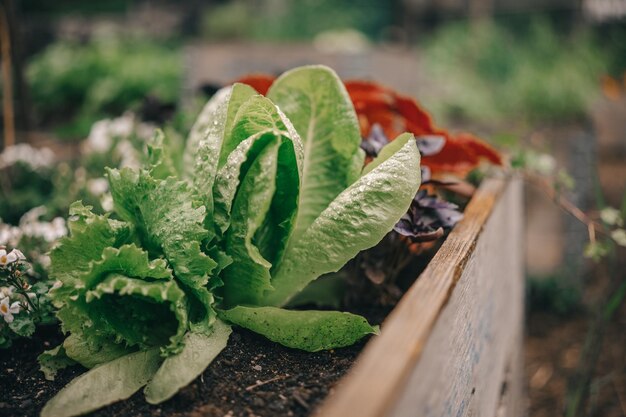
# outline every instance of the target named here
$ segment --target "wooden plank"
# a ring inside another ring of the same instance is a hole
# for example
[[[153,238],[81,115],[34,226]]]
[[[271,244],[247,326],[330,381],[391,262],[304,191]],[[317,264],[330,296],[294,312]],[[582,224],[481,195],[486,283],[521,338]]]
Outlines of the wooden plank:
[[[344,79],[358,79],[386,80],[389,86],[412,96],[418,93],[418,85],[425,85],[420,78],[421,73],[418,63],[417,54],[414,50],[373,48],[354,53],[325,52],[308,43],[222,43],[216,44],[194,43],[186,46],[184,54],[185,58],[185,71],[183,96],[188,97],[193,96],[199,87],[204,84],[223,85],[250,73],[266,73],[278,75],[286,70],[302,65],[319,64],[330,66]]]
[[[420,359],[407,379],[390,415],[395,417],[422,416],[474,416],[495,417],[500,408],[509,408],[506,397],[517,381],[512,380],[518,364],[514,359],[521,342],[521,331],[523,327],[523,288],[521,236],[521,189],[519,183],[510,183],[500,197],[482,231],[446,306],[442,311],[426,343]],[[511,411],[506,416],[515,416]]]
[[[521,329],[522,296],[521,229],[521,190],[519,182],[502,179],[488,179],[481,186],[466,208],[465,217],[454,229],[424,272],[403,298],[384,323],[381,336],[369,343],[351,371],[317,412],[317,416],[332,417],[356,416],[363,417],[397,416],[412,415],[460,416],[469,415],[494,416],[499,405],[501,387],[473,386],[495,376],[498,384],[502,382],[510,353],[522,342],[512,337],[501,347],[502,338],[510,335],[505,331],[508,325],[513,336]],[[510,272],[508,277],[498,276],[504,269]],[[495,360],[489,356],[497,351],[500,356]],[[507,304],[511,305],[511,314],[505,312]],[[488,286],[499,280],[505,284]],[[501,326],[500,319],[507,318]],[[470,400],[473,395],[479,400]]]

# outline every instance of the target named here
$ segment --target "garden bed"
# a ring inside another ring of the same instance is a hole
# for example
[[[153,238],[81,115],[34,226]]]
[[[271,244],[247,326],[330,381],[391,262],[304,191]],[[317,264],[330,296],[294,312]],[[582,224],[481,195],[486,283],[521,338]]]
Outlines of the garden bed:
[[[465,218],[448,237],[427,268],[386,321],[381,335],[369,343],[348,377],[339,382],[337,391],[321,409],[319,416],[356,416],[405,415],[418,404],[431,409],[437,415],[495,415],[494,407],[512,406],[504,415],[514,415],[519,408],[519,380],[523,292],[520,258],[521,212],[520,183],[491,178],[484,182],[466,208]],[[311,353],[286,348],[246,330],[236,330],[226,348],[202,375],[173,398],[163,404],[150,406],[139,392],[127,401],[114,404],[93,414],[104,416],[157,416],[161,415],[218,416],[307,416],[314,411],[348,371],[365,345],[364,341],[347,348]],[[78,367],[62,370],[53,382],[45,380],[34,358],[42,351],[58,344],[63,338],[53,330],[43,330],[33,340],[17,342],[11,354],[0,358],[0,365],[7,376],[0,398],[0,415],[36,415],[47,400],[82,370]],[[364,315],[371,323],[380,323],[390,310],[383,308],[358,308],[353,312]]]

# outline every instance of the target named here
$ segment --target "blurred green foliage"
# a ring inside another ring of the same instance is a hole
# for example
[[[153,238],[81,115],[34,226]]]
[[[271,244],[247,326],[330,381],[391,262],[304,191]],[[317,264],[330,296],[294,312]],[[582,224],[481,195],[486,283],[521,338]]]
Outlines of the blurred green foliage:
[[[529,277],[527,281],[526,292],[526,298],[528,310],[532,312],[546,312],[561,315],[566,315],[578,310],[582,307],[582,303],[580,291],[568,284],[568,280],[560,276],[553,276],[551,277]]]
[[[203,18],[202,31],[205,37],[216,39],[245,38],[259,40],[309,40],[322,31],[350,28],[358,30],[375,39],[379,39],[392,20],[393,7],[388,3],[375,0],[347,1],[341,2],[330,0],[302,0],[296,1],[274,0],[253,1],[245,0],[234,0],[208,9]]]
[[[21,217],[28,211],[39,206],[46,206],[47,210],[44,220],[49,220],[58,216],[65,216],[71,203],[76,200],[80,200],[99,209],[100,205],[98,198],[90,193],[85,186],[85,178],[77,178],[75,171],[77,162],[70,164],[63,162],[51,167],[35,170],[27,164],[19,162],[12,166],[1,170],[0,174],[3,178],[0,188],[0,222],[17,225]]]
[[[581,30],[568,37],[557,33],[547,21],[535,20],[524,30],[513,31],[501,24],[490,23],[475,27],[464,24],[452,24],[441,27],[425,44],[423,58],[430,78],[437,87],[430,97],[423,98],[428,108],[444,119],[459,119],[482,123],[493,123],[505,120],[524,123],[551,122],[566,122],[584,115],[590,102],[599,92],[599,78],[606,70],[608,60],[606,53],[590,33]]]
[[[108,116],[116,116],[127,110],[137,108],[145,97],[149,95],[163,102],[176,102],[179,94],[182,71],[179,49],[174,45],[158,44],[149,40],[107,38],[95,39],[85,44],[62,42],[54,43],[30,61],[27,70],[27,78],[30,85],[33,103],[38,116],[44,123],[59,122],[58,133],[66,137],[84,137],[95,120]]]

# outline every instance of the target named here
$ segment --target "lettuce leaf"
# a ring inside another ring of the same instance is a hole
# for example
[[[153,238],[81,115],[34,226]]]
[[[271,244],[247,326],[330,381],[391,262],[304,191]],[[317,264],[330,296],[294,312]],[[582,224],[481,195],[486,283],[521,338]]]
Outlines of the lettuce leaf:
[[[331,69],[321,66],[308,66],[294,69],[283,74],[274,82],[267,95],[287,116],[299,134],[304,144],[304,154],[298,212],[293,237],[297,239],[344,189],[355,179],[354,170],[355,162],[362,154],[359,149],[361,140],[358,122],[352,103],[342,82]]]
[[[225,151],[220,160],[219,166],[221,167],[228,156],[242,141],[259,132],[270,131],[283,136],[293,142],[294,150],[296,156],[298,167],[298,175],[301,176],[304,154],[304,148],[301,138],[292,123],[276,104],[269,99],[259,95],[252,97],[242,104],[235,117],[229,139],[225,146]]]
[[[209,169],[209,173],[213,165],[217,166],[224,135],[229,132],[232,125],[232,120],[240,105],[253,95],[257,94],[255,90],[245,84],[236,84],[221,89],[208,101],[198,116],[188,136],[186,147],[183,157],[183,161],[186,169],[185,173],[187,178],[202,180],[197,170]],[[202,161],[204,154],[209,159]],[[209,189],[211,184],[211,178],[208,178]],[[202,149],[202,155],[198,152]]]
[[[214,208],[214,222],[218,230],[218,235],[222,236],[230,226],[232,206],[237,192],[240,186],[242,180],[250,166],[259,153],[266,147],[268,143],[276,139],[276,135],[270,131],[261,131],[251,136],[239,144],[229,155],[226,162],[217,173],[213,190]]]
[[[109,273],[121,273],[126,276],[131,277],[138,277],[144,279],[164,280],[169,280],[173,279],[172,271],[168,268],[167,263],[164,259],[157,259],[150,261],[146,252],[134,244],[128,244],[120,247],[121,248],[108,247],[103,250],[100,259],[91,263],[89,269],[80,275],[80,279],[86,289],[91,289],[105,278]]]
[[[74,379],[46,404],[41,413],[41,417],[70,417],[85,414],[120,400],[127,399],[147,383],[157,370],[162,360],[159,356],[158,348],[145,351],[140,351],[126,355],[94,368]]]
[[[106,216],[100,216],[91,212],[91,206],[84,206],[79,200],[70,206],[68,225],[69,235],[61,239],[55,247],[50,251],[51,264],[50,273],[51,277],[62,282],[64,286],[56,292],[59,294],[74,290],[83,273],[89,270],[91,262],[101,259],[103,249],[110,247],[118,247],[127,242],[131,239],[132,229],[131,224],[110,219]]]
[[[84,332],[79,329],[70,334],[64,341],[62,345],[64,351],[67,357],[87,368],[92,368],[137,351],[137,347],[128,347],[123,343],[116,341],[115,337],[108,334],[104,335],[93,332]],[[69,309],[60,310],[59,318],[62,313],[67,313],[72,311]],[[88,316],[84,316],[85,323],[90,323]],[[74,313],[71,318],[82,317]],[[63,314],[67,318],[69,314]]]
[[[337,271],[360,251],[372,247],[382,239],[407,210],[420,185],[419,153],[412,135],[404,134],[397,138],[402,147],[340,194],[299,238],[290,241],[283,260],[272,278],[271,284],[275,289],[267,293],[260,305],[282,306],[310,282],[323,274]]]
[[[273,137],[279,137],[281,143],[278,153],[278,168],[276,174],[276,196],[273,201],[271,209],[265,218],[256,238],[261,242],[259,246],[264,257],[274,264],[279,263],[295,221],[297,208],[303,157],[303,148],[300,138],[288,119],[270,100],[261,96],[254,96],[244,103],[237,114],[229,143],[238,145],[229,154],[226,161],[218,173],[214,187],[215,221],[223,234],[230,224],[229,218],[233,200],[243,178],[257,156]]]
[[[312,352],[343,347],[351,345],[366,335],[379,333],[377,327],[372,327],[363,317],[353,314],[334,311],[320,311],[316,310],[304,311],[293,311],[272,307],[250,307],[238,306],[228,310],[220,310],[219,315],[225,320],[242,327],[249,329],[285,346]]]
[[[117,338],[124,340],[127,346],[138,346],[142,349],[147,349],[159,345],[164,356],[180,352],[183,347],[183,340],[188,324],[185,295],[174,280],[152,282],[131,278],[117,274],[110,274],[107,278],[91,290],[86,293],[87,310],[92,321],[100,328],[113,327]]]
[[[148,161],[151,166],[150,173],[153,178],[162,179],[172,176],[178,176],[181,170],[180,163],[182,151],[182,139],[177,136],[176,133],[170,131],[168,137],[161,129],[157,129],[147,145]]]
[[[278,162],[278,149],[280,144],[275,137],[261,152],[253,163],[242,182],[233,205],[231,226],[226,236],[226,251],[233,259],[233,263],[225,269],[223,274],[224,288],[224,302],[229,305],[245,304],[249,303],[254,304],[262,297],[265,291],[271,289],[270,263],[263,257],[254,239],[256,233],[262,224],[270,209],[276,188],[275,180]]]
[[[52,381],[54,380],[58,370],[63,369],[69,366],[76,364],[76,362],[67,356],[62,344],[52,349],[47,350],[38,356],[38,360],[40,365],[40,370],[44,373],[45,379]]]
[[[215,316],[212,310],[213,296],[208,290],[209,275],[218,264],[201,250],[201,243],[209,235],[203,225],[205,213],[204,206],[194,207],[194,195],[186,183],[171,177],[164,180],[156,180],[144,171],[134,171],[126,168],[121,170],[108,170],[108,178],[116,212],[123,219],[135,225],[140,241],[153,257],[163,254],[170,263],[181,286],[191,297],[190,319],[192,327],[198,330],[209,331]]]
[[[245,84],[236,84],[231,87],[225,88],[217,92],[202,111],[190,133],[184,155],[184,162],[188,170],[186,173],[202,202],[206,207],[207,218],[206,222],[207,228],[211,228],[211,215],[213,211],[212,190],[216,173],[228,154],[223,148],[228,147],[228,143],[235,116],[241,105],[249,98],[256,94],[255,90]]]
[[[158,404],[172,397],[180,389],[186,386],[205,370],[208,366],[226,346],[229,337],[232,331],[231,327],[217,319],[210,335],[201,334],[190,332],[185,336],[185,347],[182,352],[177,355],[166,358],[161,366],[144,390],[146,400],[152,404]]]
[[[89,262],[89,268],[77,277],[77,284],[71,288],[67,284],[51,293],[61,307],[58,313],[64,331],[72,333],[63,344],[69,357],[87,367],[92,367],[128,353],[128,349],[137,346],[145,348],[161,346],[164,354],[174,353],[182,349],[182,339],[188,327],[188,322],[185,303],[185,295],[173,279],[172,273],[163,259],[149,261],[147,253],[133,244],[116,248],[110,247],[103,250],[100,260]]]

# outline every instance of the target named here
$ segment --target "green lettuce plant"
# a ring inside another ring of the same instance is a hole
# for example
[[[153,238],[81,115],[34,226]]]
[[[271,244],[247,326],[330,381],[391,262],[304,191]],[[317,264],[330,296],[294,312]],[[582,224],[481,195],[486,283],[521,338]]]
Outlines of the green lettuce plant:
[[[91,369],[71,382],[45,406],[42,416],[78,415],[128,397],[144,386],[147,402],[160,404],[198,376],[226,345],[233,324],[247,328],[286,346],[311,351],[349,346],[364,336],[378,331],[361,316],[335,311],[284,310],[285,304],[320,275],[336,271],[360,251],[378,244],[407,210],[420,184],[419,153],[412,135],[404,134],[391,143],[364,171],[357,117],[342,83],[330,68],[316,66],[293,69],[278,79],[265,98],[241,83],[221,90],[207,103],[190,133],[181,165],[161,133],[148,146],[149,166],[143,170],[109,169],[107,175],[115,212],[97,216],[79,202],[72,205],[68,226],[71,233],[51,251],[52,276],[63,283],[52,294],[64,332],[69,334],[62,345],[40,356],[41,367],[51,377],[57,369],[75,362]]]

